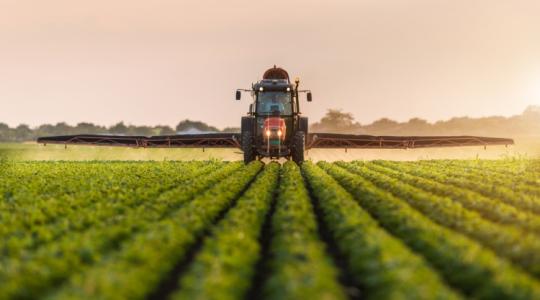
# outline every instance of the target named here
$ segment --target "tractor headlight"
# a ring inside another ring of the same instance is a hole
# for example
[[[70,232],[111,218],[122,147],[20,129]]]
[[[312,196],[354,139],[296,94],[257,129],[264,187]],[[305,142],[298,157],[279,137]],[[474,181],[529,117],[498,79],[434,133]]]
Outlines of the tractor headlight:
[[[280,130],[278,130],[277,134],[280,138],[282,135],[282,131]]]
[[[271,135],[271,131],[270,130],[266,130],[266,135],[269,136]]]

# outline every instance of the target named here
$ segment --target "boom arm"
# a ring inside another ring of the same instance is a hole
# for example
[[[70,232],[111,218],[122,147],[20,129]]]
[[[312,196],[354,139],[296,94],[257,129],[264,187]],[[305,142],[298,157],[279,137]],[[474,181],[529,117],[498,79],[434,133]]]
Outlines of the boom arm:
[[[468,136],[384,136],[320,133],[311,133],[307,136],[306,149],[319,148],[335,149],[340,148],[365,148],[398,149],[436,147],[471,146],[504,145],[514,145],[513,139],[503,138]],[[240,141],[240,133],[212,133],[210,134],[193,134],[158,136],[149,136],[95,135],[74,135],[43,137],[37,139],[37,143],[48,144],[114,146],[161,148],[241,148]]]
[[[509,145],[514,144],[513,139],[503,138],[468,136],[384,136],[362,135],[323,133],[310,133],[306,145],[306,149],[315,148],[380,148],[393,149],[400,148],[404,149],[411,148],[442,147],[465,146]]]
[[[233,133],[213,133],[209,134],[186,134],[182,135],[152,136],[148,137],[142,136],[103,135],[90,135],[86,134],[80,135],[55,136],[47,137],[41,137],[37,139],[37,143],[48,144],[61,144],[65,145],[69,144],[82,145],[113,146],[141,147],[164,148],[240,148],[239,134]]]

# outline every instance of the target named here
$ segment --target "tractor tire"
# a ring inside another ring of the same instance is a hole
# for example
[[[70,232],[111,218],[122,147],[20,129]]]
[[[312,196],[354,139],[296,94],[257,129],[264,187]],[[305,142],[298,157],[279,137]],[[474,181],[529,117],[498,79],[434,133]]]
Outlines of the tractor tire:
[[[244,163],[247,164],[255,160],[256,157],[253,146],[253,137],[251,131],[244,131],[242,134],[242,149],[244,157]]]
[[[292,160],[298,164],[298,165],[302,164],[304,160],[305,140],[305,133],[302,131],[297,131],[294,136],[293,138],[291,150],[292,154]]]

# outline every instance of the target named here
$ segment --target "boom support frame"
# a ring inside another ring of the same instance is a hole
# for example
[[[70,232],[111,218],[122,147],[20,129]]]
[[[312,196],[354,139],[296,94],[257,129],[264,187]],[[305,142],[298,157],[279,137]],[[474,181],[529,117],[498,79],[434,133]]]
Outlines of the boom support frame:
[[[352,149],[356,148],[391,149],[402,149],[436,147],[484,146],[493,145],[511,145],[515,143],[512,139],[474,136],[382,136],[324,133],[311,133],[307,135],[305,149],[321,148],[332,149]],[[209,134],[193,134],[162,136],[153,136],[149,137],[141,136],[105,135],[73,135],[46,137],[38,138],[37,142],[44,144],[65,144],[107,146],[119,146],[153,148],[241,148],[241,135],[237,133],[211,133]]]

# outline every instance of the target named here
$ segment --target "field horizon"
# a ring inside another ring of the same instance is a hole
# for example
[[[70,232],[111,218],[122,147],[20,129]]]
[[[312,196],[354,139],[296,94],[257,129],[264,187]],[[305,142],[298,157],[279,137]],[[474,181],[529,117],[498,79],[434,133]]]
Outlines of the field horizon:
[[[152,160],[156,161],[175,160],[205,160],[212,159],[233,161],[242,159],[242,152],[238,149],[217,149],[209,148],[204,150],[195,148],[186,148],[182,149],[176,148],[160,148],[156,149],[144,148],[115,147],[101,146],[56,145],[52,144],[45,146],[32,142],[22,143],[0,143],[0,158],[15,160],[73,160],[77,161],[86,160]],[[515,145],[503,146],[478,146],[416,149],[348,149],[312,149],[306,152],[306,160],[318,161],[385,160],[408,161],[438,159],[496,159],[519,158],[535,158],[540,157],[540,137],[521,137],[515,139]]]

